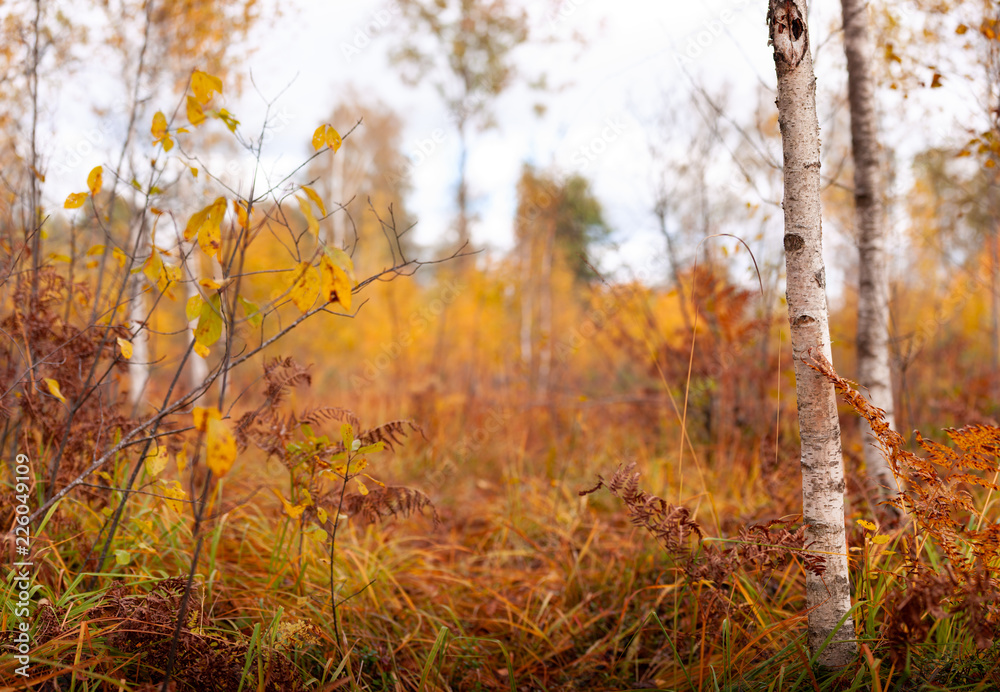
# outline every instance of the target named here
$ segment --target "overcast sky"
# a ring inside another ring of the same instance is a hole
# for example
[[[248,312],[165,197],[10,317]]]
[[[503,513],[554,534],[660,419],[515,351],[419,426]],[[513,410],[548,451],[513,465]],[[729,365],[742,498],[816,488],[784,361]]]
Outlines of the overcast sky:
[[[773,80],[773,65],[766,43],[765,2],[734,0],[699,3],[650,2],[638,0],[565,0],[558,9],[542,17],[541,30],[566,40],[577,32],[589,41],[585,49],[571,42],[526,48],[518,57],[524,73],[545,71],[553,84],[568,85],[557,93],[537,95],[519,86],[496,103],[499,127],[474,137],[469,162],[470,184],[481,221],[474,228],[475,242],[503,250],[511,246],[515,183],[523,162],[556,168],[566,174],[579,173],[589,178],[631,260],[649,257],[651,244],[659,248],[650,213],[650,166],[645,128],[661,103],[674,97],[681,102],[688,88],[687,72],[716,85],[725,82],[752,95],[759,80]],[[285,13],[281,27],[267,27],[267,38],[249,62],[264,93],[276,92],[294,78],[285,98],[304,127],[288,127],[276,143],[293,140],[329,114],[348,82],[376,95],[400,112],[406,124],[405,149],[413,152],[439,128],[447,137],[414,169],[414,193],[409,204],[419,219],[418,239],[429,243],[446,233],[453,217],[458,140],[444,108],[429,85],[411,89],[402,84],[385,57],[401,22],[391,2],[324,3],[301,0]],[[540,98],[549,110],[539,120],[531,106]],[[244,110],[254,104],[249,92],[243,99]]]
[[[511,246],[515,183],[524,161],[589,178],[622,249],[603,258],[607,269],[624,262],[646,270],[662,266],[649,260],[662,252],[651,210],[652,165],[647,147],[652,118],[664,104],[685,105],[692,80],[711,89],[725,88],[733,119],[749,123],[761,86],[773,88],[775,79],[765,22],[765,0],[712,0],[696,3],[631,0],[565,0],[557,11],[541,17],[541,31],[565,40],[577,32],[588,41],[584,49],[570,41],[524,48],[517,59],[526,74],[548,73],[551,82],[566,88],[540,97],[519,85],[495,104],[499,128],[473,136],[469,162],[470,187],[480,219],[472,231],[476,244],[503,251]],[[405,87],[385,56],[402,27],[392,0],[295,1],[284,5],[281,19],[258,27],[250,42],[259,47],[238,70],[252,71],[257,88],[269,99],[287,89],[276,103],[277,127],[265,153],[267,165],[277,171],[290,170],[305,157],[312,132],[342,101],[349,83],[395,108],[405,122],[404,148],[420,163],[413,170],[414,191],[408,204],[418,219],[417,239],[430,245],[447,234],[453,218],[459,141],[445,109],[431,86]],[[827,40],[836,27],[840,3],[816,4],[810,23],[814,48],[821,45],[817,69],[822,86],[835,93],[845,79],[840,41]],[[49,193],[56,200],[77,189],[90,166],[110,160],[97,151],[67,175],[50,174]],[[66,160],[66,152],[79,146],[84,118],[77,103],[74,118],[57,132],[49,151],[53,161]],[[263,115],[263,101],[250,85],[230,108],[252,133]],[[77,96],[63,96],[62,102],[101,93],[93,82],[77,83]],[[549,109],[540,120],[531,107],[540,98]],[[836,291],[837,272],[832,273],[831,289]],[[438,130],[444,135],[428,146]]]

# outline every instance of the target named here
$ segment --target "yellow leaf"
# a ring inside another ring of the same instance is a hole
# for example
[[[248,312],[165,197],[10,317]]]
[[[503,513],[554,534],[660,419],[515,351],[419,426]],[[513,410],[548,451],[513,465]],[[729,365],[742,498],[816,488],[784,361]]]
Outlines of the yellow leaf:
[[[358,457],[350,461],[350,464],[338,464],[333,467],[334,472],[342,476],[347,475],[351,475],[352,476],[364,470],[368,465],[368,459],[365,457]]]
[[[151,133],[153,136],[154,142],[158,142],[168,133],[168,127],[166,118],[162,111],[157,111],[154,115],[151,127]]]
[[[324,124],[318,127],[315,131],[312,140],[312,145],[316,151],[317,151],[325,145],[325,133],[328,126]]]
[[[63,403],[66,403],[66,399],[61,392],[59,383],[55,379],[49,378],[45,378],[44,381],[46,382],[49,392],[57,399]]]
[[[81,207],[84,203],[87,197],[87,192],[81,192],[79,193],[73,193],[69,194],[64,203],[64,209],[73,209]]]
[[[221,262],[221,230],[220,226],[226,210],[226,202],[224,197],[219,197],[212,204],[205,207],[191,216],[186,226],[184,233],[185,241],[196,237],[199,245],[206,254],[217,257]]]
[[[283,497],[283,495],[276,489],[272,488],[272,492],[278,497],[282,504],[285,512],[291,518],[296,519],[300,517],[305,508],[304,506],[297,505],[293,505]]]
[[[169,481],[159,480],[163,487],[163,494],[168,505],[178,513],[183,513],[184,509],[184,501],[187,500],[187,495],[178,481]]]
[[[963,24],[959,24],[956,28],[956,34],[960,35],[965,34],[968,30],[968,26]]]
[[[318,194],[309,186],[302,186],[302,189],[307,195],[316,205],[323,217],[327,216],[327,212],[324,203]]]
[[[186,452],[183,448],[181,451],[176,454],[175,460],[177,467],[179,473],[183,474],[186,469],[188,464],[188,460]]]
[[[210,290],[217,290],[221,288],[222,284],[218,283],[213,279],[204,278],[206,279],[200,279],[198,283],[204,288]]]
[[[105,250],[105,245],[99,244],[92,247],[87,251],[86,256],[92,256],[102,254]]]
[[[233,199],[233,206],[237,216],[237,220],[240,226],[245,229],[249,229],[248,215],[244,205],[245,204]]]
[[[220,419],[214,418],[208,420],[206,436],[206,461],[209,468],[216,476],[221,477],[227,474],[235,462],[237,449],[235,439],[226,424]]]
[[[360,478],[354,478],[358,488],[359,493],[363,496],[365,496],[370,493],[367,487]]]
[[[311,308],[320,292],[320,278],[316,269],[307,262],[302,262],[296,274],[296,279],[292,286],[290,295],[293,302],[302,313],[306,313]]]
[[[254,328],[259,327],[262,321],[262,317],[260,313],[259,305],[247,300],[241,296],[237,296],[238,300],[243,308],[248,323]]]
[[[186,99],[186,107],[187,117],[189,121],[193,126],[197,126],[204,122],[206,118],[201,105],[195,97],[189,95]]]
[[[227,127],[231,132],[235,132],[236,127],[239,125],[239,121],[232,116],[226,109],[220,109],[216,115],[220,119],[224,122]]]
[[[234,463],[236,454],[236,447],[235,440],[224,422],[218,409],[214,407],[195,407],[192,413],[195,429],[206,433],[206,461],[211,471],[220,477],[227,473]]]
[[[339,149],[342,143],[342,139],[337,130],[327,124],[323,124],[315,130],[312,140],[313,148],[317,151],[325,145],[332,149],[335,153]]]
[[[892,540],[890,536],[882,534],[871,537],[872,542],[877,545],[882,545],[887,543]]]
[[[199,173],[199,169],[196,167],[190,167],[190,171],[193,177],[197,178]]]
[[[158,144],[162,143],[164,151],[169,151],[173,146],[173,142],[168,130],[167,121],[162,111],[157,111],[153,118],[151,129],[153,137],[154,144]]]
[[[144,459],[144,464],[146,472],[151,476],[157,476],[166,467],[169,460],[166,447],[164,446],[159,446],[156,453],[148,456]]]
[[[298,203],[307,223],[307,230],[314,235],[318,235],[319,225],[313,213],[308,200],[301,198],[297,198]]]
[[[149,256],[143,266],[143,272],[151,282],[158,283],[162,272],[162,260],[158,251],[154,248]]]
[[[342,139],[338,132],[331,126],[326,130],[326,145],[335,152],[342,146]]]
[[[317,512],[317,517],[320,523],[325,524],[328,518],[328,514],[326,510],[321,506],[317,506],[316,510]],[[325,541],[325,535],[324,538]]]
[[[857,523],[867,530],[870,531],[875,531],[877,527],[875,524],[869,521],[858,519]]]
[[[222,93],[223,89],[222,81],[219,78],[199,70],[193,72],[191,83],[194,96],[201,105],[207,104],[212,98],[214,93]]]
[[[324,248],[324,253],[338,266],[344,270],[353,285],[355,281],[353,260],[342,248],[328,246]]]
[[[151,283],[155,283],[159,291],[166,292],[171,282],[177,281],[180,277],[179,268],[163,263],[160,253],[154,248],[150,256],[144,264],[142,270]]]
[[[341,267],[334,264],[328,256],[323,256],[320,263],[321,287],[321,295],[324,300],[331,302],[338,302],[347,310],[351,310],[352,294],[350,279],[347,274]]]
[[[117,338],[117,342],[121,350],[122,356],[126,359],[130,359],[133,354],[133,344],[129,341],[125,339],[121,338]]]
[[[124,267],[128,259],[124,252],[120,249],[116,247],[112,249],[112,254],[114,258],[118,263],[120,267]]]
[[[114,550],[115,557],[115,561],[118,566],[124,566],[129,564],[131,560],[131,553],[128,551],[120,549]]]
[[[186,316],[189,322],[197,318],[200,314],[204,300],[200,295],[195,295],[188,299],[186,306]]]
[[[210,354],[210,348],[199,342],[195,342],[193,346],[193,351],[199,356],[203,358],[207,358]]]
[[[194,338],[197,344],[201,344],[206,347],[211,346],[221,337],[223,330],[223,320],[221,314],[221,299],[217,293],[207,301],[202,302],[199,319],[194,331]]]
[[[166,280],[172,283],[177,283],[181,281],[182,276],[180,266],[164,263],[163,267]],[[168,295],[172,300],[172,295],[168,294]]]
[[[96,195],[102,190],[103,174],[103,170],[102,166],[97,166],[91,170],[88,176],[87,182],[91,195]]]
[[[221,420],[221,415],[217,407],[194,407],[192,413],[194,427],[201,432],[206,432],[208,428],[208,422],[211,420]]]

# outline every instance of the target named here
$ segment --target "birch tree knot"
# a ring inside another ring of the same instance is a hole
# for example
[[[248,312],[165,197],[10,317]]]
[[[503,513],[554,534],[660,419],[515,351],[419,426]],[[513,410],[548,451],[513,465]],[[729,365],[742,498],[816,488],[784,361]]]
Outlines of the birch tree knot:
[[[799,235],[791,233],[786,233],[783,240],[785,252],[795,252],[804,248],[805,242],[803,238]]]
[[[774,48],[774,62],[782,61],[792,68],[798,67],[808,47],[808,34],[806,22],[795,0],[771,0],[767,17],[770,34],[769,42]]]

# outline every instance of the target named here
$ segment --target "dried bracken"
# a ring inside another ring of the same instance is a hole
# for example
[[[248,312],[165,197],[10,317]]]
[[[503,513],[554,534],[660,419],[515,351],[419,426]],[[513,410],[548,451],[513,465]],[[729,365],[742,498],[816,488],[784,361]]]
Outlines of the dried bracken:
[[[916,433],[916,441],[926,454],[923,458],[905,449],[903,438],[885,423],[881,410],[873,406],[856,390],[851,382],[840,377],[829,362],[820,356],[814,358],[813,367],[829,379],[853,409],[867,420],[900,485],[900,494],[890,502],[911,517],[924,540],[929,540],[947,557],[947,564],[930,571],[909,553],[905,555],[911,574],[904,592],[891,595],[885,632],[899,655],[903,646],[925,636],[934,620],[953,614],[962,620],[977,649],[990,648],[1000,632],[1000,588],[994,575],[1000,552],[1000,528],[991,522],[985,525],[985,517],[975,505],[969,486],[980,486],[992,493],[1000,490],[996,483],[1000,448],[1000,427],[976,425],[946,431],[952,447],[931,441]]]
[[[134,682],[155,683],[159,680],[158,672],[166,669],[181,602],[187,582],[186,578],[171,578],[157,583],[146,594],[135,594],[133,588],[120,582],[112,585],[91,613],[93,619],[117,626],[108,638],[108,644],[133,658]],[[209,633],[204,618],[198,609],[189,608],[187,620],[179,635],[173,678],[177,691],[208,692],[230,692],[240,687],[249,647],[248,641],[236,641],[216,633]],[[277,650],[265,650],[262,654],[267,666],[263,689],[269,692],[288,692],[302,688],[295,666]],[[192,601],[197,601],[197,591],[191,593]]]
[[[70,284],[53,269],[41,269],[38,274],[39,293],[32,303],[30,282],[7,282],[4,286],[10,293],[11,309],[0,318],[0,331],[8,335],[18,335],[31,349],[23,349],[10,339],[0,339],[0,420],[13,416],[11,423],[29,432],[30,443],[51,451],[45,477],[55,483],[45,491],[50,494],[64,487],[91,463],[94,449],[105,444],[128,426],[129,416],[124,413],[124,397],[111,373],[124,371],[126,362],[116,354],[116,338],[129,338],[129,332],[121,327],[94,325],[81,329],[64,319],[61,308],[69,295],[78,295],[81,300],[90,293],[86,284]],[[107,482],[97,477],[82,492],[91,501],[104,502],[107,495]],[[52,391],[53,381],[59,389]]]
[[[744,566],[751,565],[756,568],[770,571],[782,569],[797,560],[802,563],[804,569],[820,576],[824,570],[824,560],[822,556],[805,551],[805,527],[800,525],[793,530],[787,527],[786,522],[774,520],[764,525],[754,525],[740,530],[737,546],[735,550]]]
[[[719,543],[704,541],[702,528],[691,519],[690,511],[685,507],[675,505],[639,489],[639,475],[633,462],[619,467],[609,481],[599,477],[598,485],[583,491],[579,495],[589,495],[604,487],[624,502],[632,524],[646,530],[659,542],[671,562],[677,566],[674,572],[683,576],[684,583],[697,597],[697,626],[707,631],[717,629],[723,621],[747,609],[748,604],[733,598],[735,575],[739,574],[756,579],[762,585],[767,583],[773,573],[797,561],[804,569],[821,576],[825,569],[823,556],[810,553],[804,543],[804,526],[792,527],[789,521],[775,521],[742,529],[736,540],[724,543],[734,547],[720,548]]]
[[[691,518],[690,511],[685,507],[673,505],[660,498],[639,489],[639,476],[634,462],[618,467],[609,482],[600,476],[597,485],[589,489],[580,491],[580,495],[588,495],[604,487],[624,502],[633,524],[648,531],[661,543],[668,552],[675,553],[688,543],[689,536],[695,535],[701,539],[702,532],[699,526]]]
[[[381,442],[390,449],[395,449],[395,446],[402,444],[404,438],[411,432],[419,432],[423,437],[423,430],[415,422],[408,420],[395,420],[363,432],[356,436],[364,446]]]
[[[406,517],[414,513],[423,513],[425,509],[430,511],[435,523],[439,523],[440,519],[432,502],[424,493],[411,488],[391,486],[371,491],[367,494],[350,494],[344,497],[343,513],[349,516],[358,516],[368,523],[383,521],[391,516],[401,516]],[[338,498],[332,495],[326,498],[323,504],[335,511]]]

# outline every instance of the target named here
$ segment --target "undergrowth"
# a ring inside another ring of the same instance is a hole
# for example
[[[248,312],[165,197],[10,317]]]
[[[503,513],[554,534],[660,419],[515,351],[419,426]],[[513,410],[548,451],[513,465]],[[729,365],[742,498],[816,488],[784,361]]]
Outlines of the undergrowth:
[[[206,547],[178,638],[173,689],[536,690],[612,689],[717,690],[990,690],[998,686],[997,533],[993,523],[1000,430],[985,424],[948,431],[949,445],[918,438],[924,456],[917,455],[827,363],[816,363],[871,425],[903,488],[890,510],[852,515],[849,534],[859,656],[856,664],[832,673],[813,666],[805,644],[804,571],[823,572],[823,558],[810,552],[793,502],[778,504],[767,489],[787,468],[757,474],[747,489],[720,468],[697,459],[685,484],[692,494],[676,503],[644,490],[643,486],[678,488],[625,412],[619,418],[580,411],[553,441],[568,451],[552,465],[537,465],[534,436],[547,429],[531,409],[505,409],[504,424],[486,445],[449,441],[443,426],[488,424],[496,403],[464,401],[429,417],[436,431],[399,421],[367,429],[352,411],[310,403],[310,370],[286,358],[266,360],[258,387],[265,405],[239,413],[235,428],[243,473],[213,482],[204,529]],[[94,543],[123,497],[131,460],[124,454],[88,492],[68,497],[44,518],[36,538],[31,689],[158,689],[185,590],[193,536],[186,503],[166,492],[182,469],[144,466],[102,570],[94,575]],[[4,646],[11,648],[16,591],[8,578],[3,607]],[[16,685],[16,659],[3,657],[0,680]],[[734,516],[728,498],[739,494],[757,503]],[[585,491],[588,478],[610,466],[616,470]],[[754,455],[736,459],[743,469],[763,462]],[[37,437],[39,459],[56,443]],[[865,497],[851,496],[854,507],[868,507]],[[792,446],[779,456],[794,465]],[[10,484],[4,507],[14,506]]]

